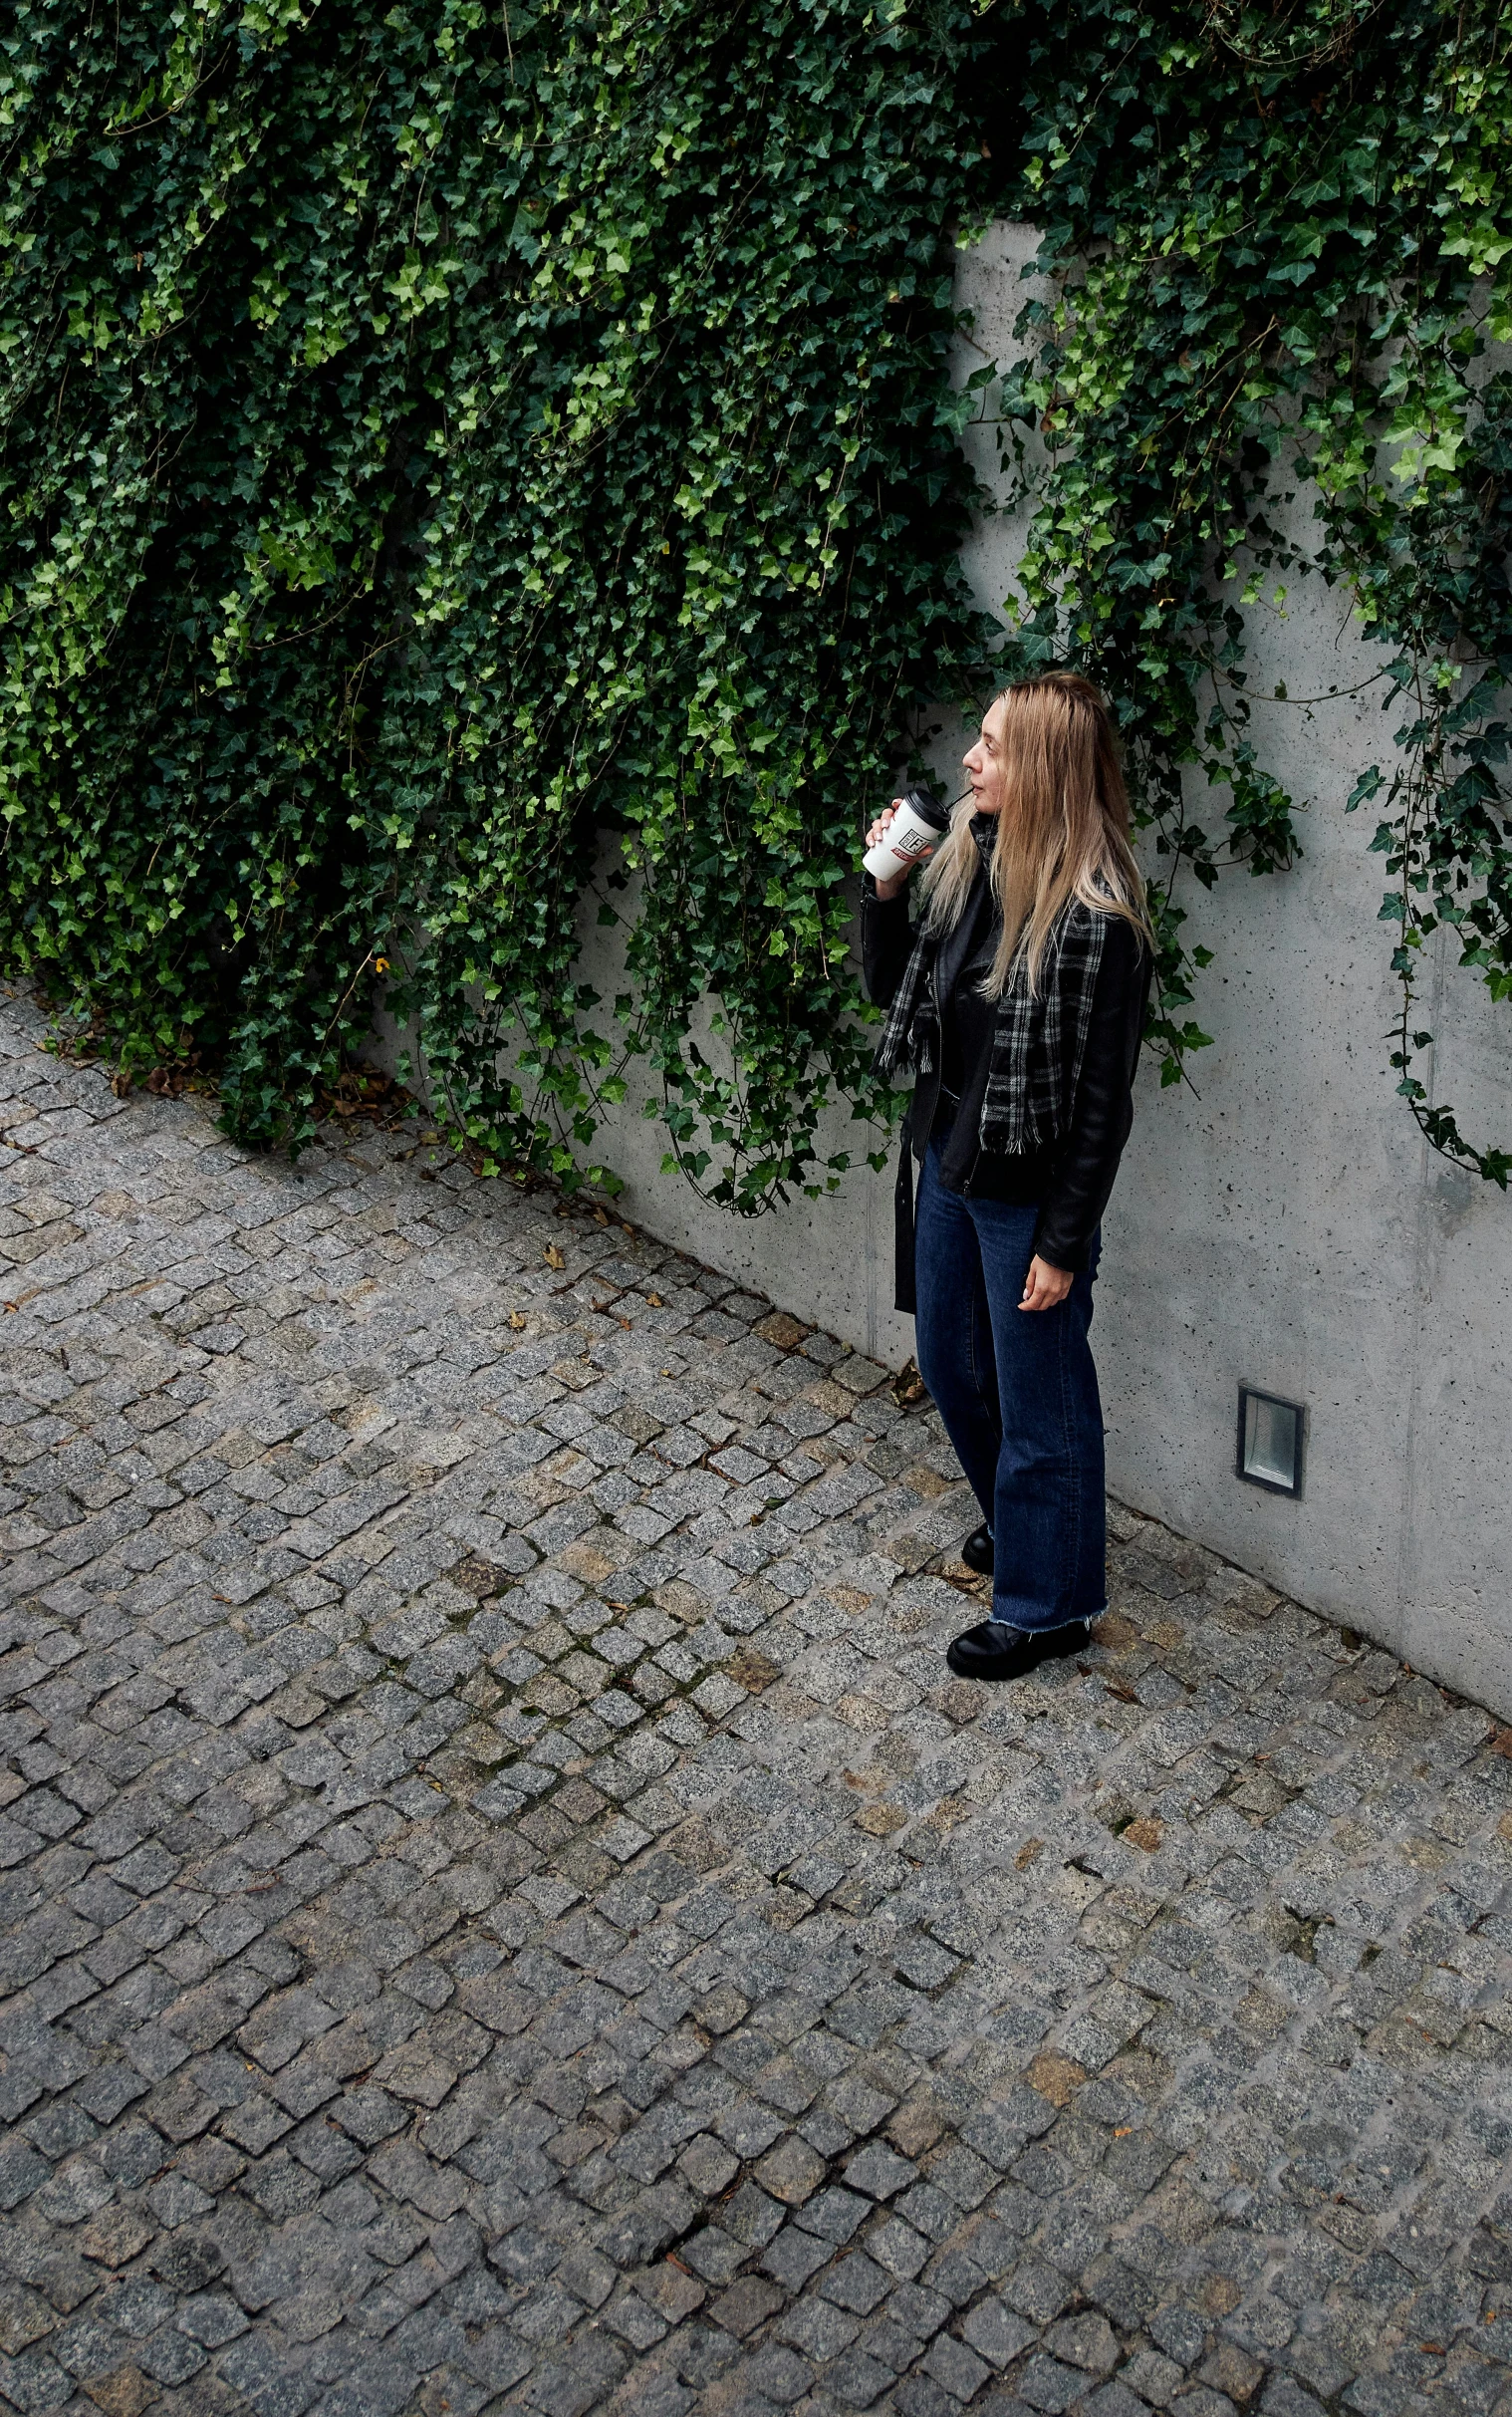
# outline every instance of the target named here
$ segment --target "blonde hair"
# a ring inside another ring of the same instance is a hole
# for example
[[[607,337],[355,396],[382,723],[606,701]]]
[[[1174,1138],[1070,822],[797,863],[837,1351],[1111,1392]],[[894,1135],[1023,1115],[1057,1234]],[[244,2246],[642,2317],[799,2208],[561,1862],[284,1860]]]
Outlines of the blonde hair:
[[[1141,879],[1130,842],[1130,810],[1113,719],[1100,690],[1080,674],[1056,670],[1002,690],[1002,804],[988,870],[1002,915],[1002,935],[984,991],[1000,998],[1020,960],[1031,994],[1037,994],[1048,940],[1073,897],[1092,911],[1124,918],[1152,945]],[[975,809],[968,798],[955,810],[949,834],[924,874],[924,931],[939,936],[954,927],[964,910],[980,858],[970,827]]]

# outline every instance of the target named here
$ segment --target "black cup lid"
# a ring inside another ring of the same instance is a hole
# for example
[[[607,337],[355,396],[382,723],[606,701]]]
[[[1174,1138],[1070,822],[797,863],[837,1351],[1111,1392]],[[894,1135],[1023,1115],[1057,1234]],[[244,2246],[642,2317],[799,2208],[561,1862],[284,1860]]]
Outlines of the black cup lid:
[[[900,802],[910,808],[933,829],[942,832],[949,828],[950,810],[938,801],[929,789],[921,785],[914,785],[904,792]]]

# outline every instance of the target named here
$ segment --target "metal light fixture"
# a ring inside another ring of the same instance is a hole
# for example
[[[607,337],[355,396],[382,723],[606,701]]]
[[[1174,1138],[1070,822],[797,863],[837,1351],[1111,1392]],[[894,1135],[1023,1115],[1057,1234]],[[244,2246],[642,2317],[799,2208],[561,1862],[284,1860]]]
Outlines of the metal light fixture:
[[[1266,1489],[1298,1498],[1302,1494],[1306,1408],[1241,1384],[1238,1395],[1236,1474],[1241,1479]]]

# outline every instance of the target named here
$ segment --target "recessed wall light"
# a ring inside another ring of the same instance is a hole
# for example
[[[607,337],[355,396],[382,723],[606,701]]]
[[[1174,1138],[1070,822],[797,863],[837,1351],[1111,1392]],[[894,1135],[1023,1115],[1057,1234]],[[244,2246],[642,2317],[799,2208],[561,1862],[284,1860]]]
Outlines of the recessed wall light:
[[[1243,1481],[1298,1498],[1302,1493],[1306,1408],[1241,1384],[1238,1395],[1236,1474]]]

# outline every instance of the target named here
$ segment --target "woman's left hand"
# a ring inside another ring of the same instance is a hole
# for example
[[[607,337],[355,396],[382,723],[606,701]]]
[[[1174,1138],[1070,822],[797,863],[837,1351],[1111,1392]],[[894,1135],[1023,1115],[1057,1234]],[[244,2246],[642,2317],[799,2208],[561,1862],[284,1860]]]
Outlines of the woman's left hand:
[[[1057,1305],[1067,1296],[1074,1282],[1073,1272],[1052,1266],[1036,1253],[1031,1260],[1023,1295],[1019,1304],[1021,1310],[1044,1310]]]

